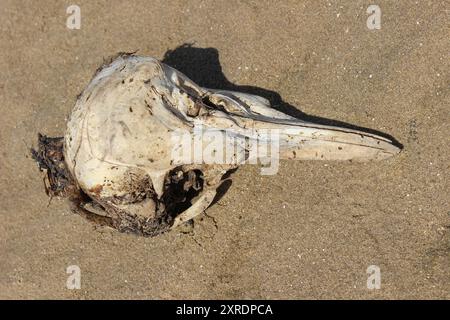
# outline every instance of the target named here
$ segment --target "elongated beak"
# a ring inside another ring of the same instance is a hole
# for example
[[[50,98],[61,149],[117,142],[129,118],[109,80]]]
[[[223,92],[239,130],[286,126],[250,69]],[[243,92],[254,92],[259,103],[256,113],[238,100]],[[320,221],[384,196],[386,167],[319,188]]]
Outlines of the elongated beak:
[[[233,115],[233,122],[226,119],[215,117],[210,125],[214,127],[231,131],[248,140],[257,142],[249,145],[267,147],[272,150],[271,157],[282,159],[313,160],[341,160],[366,161],[386,159],[400,152],[401,148],[396,146],[394,142],[384,137],[362,131],[339,127],[316,124],[295,119],[277,119],[266,117],[249,117]],[[255,157],[259,154],[253,153]]]
[[[226,112],[218,112],[212,117],[204,117],[206,126],[233,131],[238,135],[251,141],[257,141],[257,145],[269,144],[275,147],[271,151],[278,153],[270,155],[283,159],[314,160],[344,160],[365,161],[386,159],[400,152],[401,148],[389,139],[378,135],[362,131],[335,126],[317,124],[294,118],[271,108],[269,101],[257,96],[236,92],[208,89],[211,93],[208,98],[215,104],[223,107]]]
[[[346,160],[361,161],[382,160],[390,157],[400,152],[402,150],[389,139],[376,135],[361,131],[340,127],[320,125],[298,121],[294,121],[290,120],[280,124],[278,119],[277,123],[262,121],[256,121],[254,125],[257,132],[261,128],[265,128],[270,127],[270,131],[274,130],[279,132],[279,136],[274,138],[279,140],[279,154],[281,159],[316,160]],[[270,141],[276,144],[276,141]]]

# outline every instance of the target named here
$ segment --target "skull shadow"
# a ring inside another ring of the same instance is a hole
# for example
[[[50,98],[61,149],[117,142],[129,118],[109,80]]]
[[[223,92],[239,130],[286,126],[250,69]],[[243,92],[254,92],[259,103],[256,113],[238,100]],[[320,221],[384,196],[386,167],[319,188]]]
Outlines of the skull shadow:
[[[284,113],[299,119],[319,124],[337,126],[361,131],[378,135],[390,139],[398,148],[404,148],[395,138],[385,133],[371,129],[357,126],[347,123],[335,120],[309,115],[301,111],[292,105],[284,101],[281,96],[277,92],[259,87],[246,85],[238,85],[229,81],[224,74],[219,59],[219,53],[217,49],[213,48],[204,48],[194,47],[192,43],[185,43],[172,50],[168,50],[164,55],[162,62],[167,64],[183,73],[200,86],[213,89],[219,89],[235,91],[251,94],[258,95],[267,99],[273,108]],[[226,180],[218,190],[217,196],[211,205],[215,203],[224,195],[231,185],[231,180]]]
[[[270,102],[273,108],[284,113],[299,119],[319,124],[339,126],[350,129],[358,130],[374,134],[390,139],[398,147],[403,147],[395,138],[385,133],[371,129],[357,126],[347,123],[339,121],[306,114],[287,102],[283,101],[282,97],[277,92],[254,86],[244,85],[238,85],[229,81],[223,73],[219,58],[218,50],[214,48],[201,48],[195,47],[190,43],[185,43],[172,50],[168,50],[164,55],[162,62],[171,66],[183,73],[189,78],[202,87],[235,91],[262,96]]]

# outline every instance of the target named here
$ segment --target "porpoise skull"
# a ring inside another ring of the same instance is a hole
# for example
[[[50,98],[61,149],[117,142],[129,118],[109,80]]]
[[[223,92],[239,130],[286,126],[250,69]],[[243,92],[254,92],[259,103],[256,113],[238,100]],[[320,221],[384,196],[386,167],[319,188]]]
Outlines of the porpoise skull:
[[[212,202],[225,173],[243,163],[252,163],[269,158],[308,160],[346,160],[363,161],[384,159],[396,154],[400,149],[389,139],[365,132],[338,127],[315,124],[294,118],[272,108],[267,100],[261,97],[244,93],[202,88],[176,70],[151,57],[121,54],[109,64],[102,67],[79,97],[69,119],[64,139],[40,137],[39,151],[32,151],[41,168],[47,170],[50,195],[67,195],[76,200],[78,207],[85,216],[96,221],[102,221],[123,232],[132,232],[147,236],[154,236],[177,226],[203,212]],[[216,153],[229,155],[211,162],[195,155],[209,149]],[[262,156],[256,151],[262,144],[278,147]],[[223,143],[211,145],[221,139]],[[183,152],[192,156],[179,156]]]

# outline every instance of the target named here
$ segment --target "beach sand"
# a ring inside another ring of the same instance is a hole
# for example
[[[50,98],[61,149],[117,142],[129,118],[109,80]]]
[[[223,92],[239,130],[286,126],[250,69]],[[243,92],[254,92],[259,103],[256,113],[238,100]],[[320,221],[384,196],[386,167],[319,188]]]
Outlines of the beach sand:
[[[81,9],[81,29],[73,30],[66,27],[66,9],[72,2],[3,0],[0,9],[0,92],[2,113],[0,122],[0,298],[9,299],[120,299],[410,299],[450,299],[450,255],[449,110],[450,56],[448,2],[444,1],[237,1],[75,1]],[[66,200],[49,200],[44,191],[43,176],[30,156],[29,148],[36,145],[38,132],[53,136],[63,136],[66,122],[77,96],[103,61],[118,52],[136,52],[154,56],[176,67],[202,86],[233,89],[264,95],[283,111],[339,121],[390,134],[405,147],[400,154],[386,161],[365,163],[335,162],[282,161],[277,175],[263,177],[258,166],[245,165],[232,175],[233,182],[227,193],[202,216],[196,219],[192,233],[174,231],[155,238],[143,238],[93,226],[81,217],[72,213]],[[367,8],[373,2],[381,8],[381,30],[370,30],[367,26]],[[67,290],[67,266],[78,265],[81,271],[81,290]],[[367,289],[368,267],[379,266],[381,278],[381,289]]]

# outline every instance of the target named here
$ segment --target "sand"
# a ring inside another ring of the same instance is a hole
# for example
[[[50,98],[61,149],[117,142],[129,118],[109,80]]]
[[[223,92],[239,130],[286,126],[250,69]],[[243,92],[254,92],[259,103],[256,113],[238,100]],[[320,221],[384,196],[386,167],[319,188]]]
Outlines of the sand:
[[[0,298],[101,299],[242,299],[450,299],[449,112],[449,5],[445,1],[229,1],[75,1],[81,8],[81,30],[71,30],[66,27],[66,9],[72,2],[2,0],[0,7],[0,93],[2,114],[0,118]],[[361,164],[344,162],[282,162],[277,176],[262,176],[258,167],[245,165],[232,175],[233,183],[222,199],[197,220],[191,233],[176,231],[154,238],[143,238],[94,227],[81,217],[70,212],[67,201],[48,198],[44,192],[43,177],[29,154],[29,148],[36,145],[38,131],[53,136],[64,135],[65,121],[77,97],[103,60],[119,51],[136,51],[140,54],[155,56],[178,68],[203,86],[237,89],[266,96],[280,109],[290,113],[337,120],[390,134],[405,146],[402,153],[386,161]],[[382,9],[381,30],[368,30],[366,8],[374,2]],[[81,290],[68,290],[66,268],[75,264],[81,269]],[[381,289],[367,289],[367,267],[377,265],[381,273]]]

